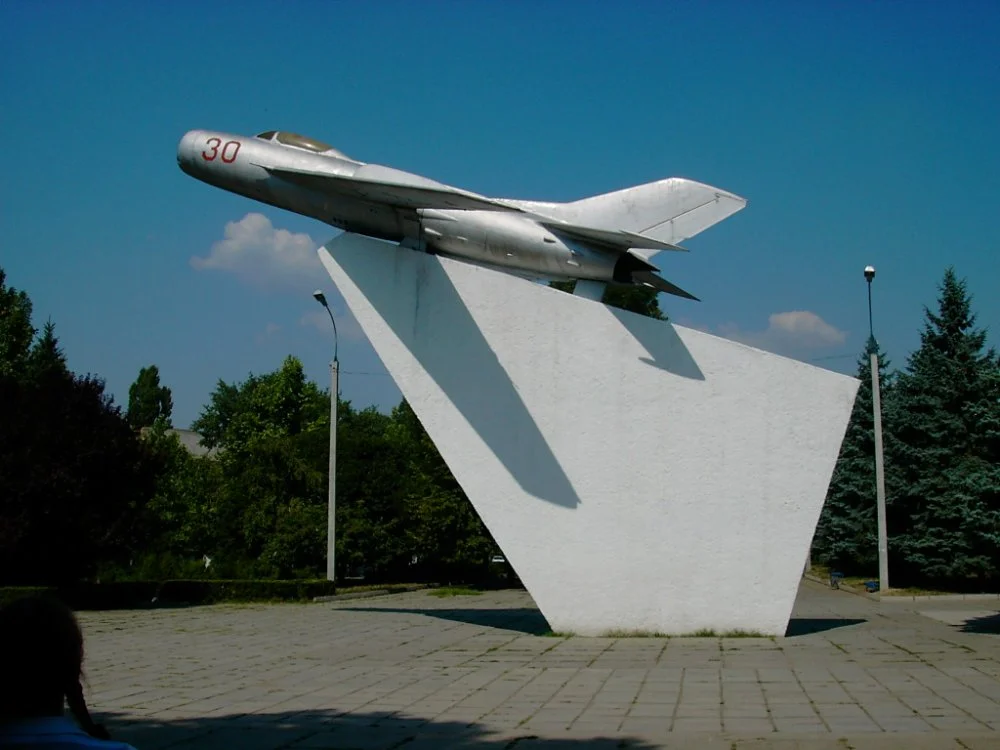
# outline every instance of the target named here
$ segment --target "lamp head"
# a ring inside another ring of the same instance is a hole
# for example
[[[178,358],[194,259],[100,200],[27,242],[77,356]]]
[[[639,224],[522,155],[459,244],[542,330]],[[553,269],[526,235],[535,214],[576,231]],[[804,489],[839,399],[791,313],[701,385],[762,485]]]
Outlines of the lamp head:
[[[313,294],[313,296],[319,303],[325,307],[328,307],[327,301],[324,294],[320,290],[316,290]]]
[[[875,275],[875,270],[874,266],[869,265],[865,267],[864,274],[866,280],[870,283],[873,279]]]

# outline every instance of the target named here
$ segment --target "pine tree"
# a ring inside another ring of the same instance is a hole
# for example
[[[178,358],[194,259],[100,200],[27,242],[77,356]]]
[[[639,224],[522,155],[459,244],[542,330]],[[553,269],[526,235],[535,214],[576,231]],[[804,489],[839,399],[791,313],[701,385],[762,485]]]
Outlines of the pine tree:
[[[129,389],[129,398],[127,416],[129,423],[135,429],[151,427],[158,419],[169,425],[172,411],[172,397],[170,389],[160,385],[159,373],[156,364],[141,369],[136,380]]]
[[[64,354],[54,333],[55,324],[49,321],[44,326],[42,334],[35,343],[28,354],[26,364],[29,379],[40,380],[53,376],[69,376],[69,372]]]
[[[883,411],[893,389],[893,376],[888,372],[889,362],[874,338],[869,338],[864,351],[858,361],[857,377],[860,383],[853,410],[813,542],[813,556],[815,560],[847,573],[869,573],[877,571],[878,555],[873,397],[870,356],[873,351],[877,356]],[[883,442],[890,438],[883,419]]]
[[[889,461],[896,467],[889,491],[889,532],[891,579],[895,583],[920,580],[960,584],[971,577],[985,577],[996,573],[1000,546],[1000,450],[1000,375],[997,354],[993,349],[985,350],[986,331],[976,328],[965,281],[957,278],[953,269],[948,268],[942,281],[936,314],[926,308],[920,348],[910,356],[905,372],[900,377],[891,415],[896,439]]]

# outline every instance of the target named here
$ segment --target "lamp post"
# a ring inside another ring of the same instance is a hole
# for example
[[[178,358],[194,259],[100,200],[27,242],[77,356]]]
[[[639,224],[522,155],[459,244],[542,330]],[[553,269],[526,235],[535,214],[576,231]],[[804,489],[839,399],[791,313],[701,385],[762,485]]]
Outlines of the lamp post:
[[[314,298],[326,309],[332,323],[334,332],[334,356],[330,368],[331,377],[330,438],[329,450],[328,507],[327,560],[327,580],[335,582],[335,539],[336,517],[336,444],[337,422],[339,399],[339,382],[338,337],[335,320],[324,295],[319,289],[313,293]]]
[[[878,529],[879,583],[879,593],[889,590],[886,518],[886,506],[881,415],[881,402],[878,358],[875,348],[872,320],[871,286],[875,275],[875,268],[870,265],[863,270],[868,287],[868,294],[870,337],[869,342],[873,400],[877,505]]]

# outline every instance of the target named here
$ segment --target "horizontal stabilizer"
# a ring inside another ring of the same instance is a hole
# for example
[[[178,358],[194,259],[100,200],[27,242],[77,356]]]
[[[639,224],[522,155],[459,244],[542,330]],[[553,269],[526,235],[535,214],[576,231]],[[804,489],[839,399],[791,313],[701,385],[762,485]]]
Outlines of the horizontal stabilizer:
[[[667,250],[682,252],[688,251],[684,248],[649,237],[622,230],[609,230],[554,221],[538,220],[540,224],[556,234],[575,239],[613,247],[617,249],[637,248],[654,250],[658,251]]]
[[[673,177],[567,203],[511,201],[527,211],[572,224],[631,233],[645,237],[644,244],[634,244],[633,247],[657,249],[647,243],[655,241],[674,245],[696,235],[744,208],[748,204],[744,198],[712,186],[683,178]]]
[[[633,281],[638,284],[653,288],[661,292],[696,301],[700,301],[697,297],[671,283],[654,273],[649,271],[637,271],[632,274]]]
[[[388,177],[407,174],[374,165],[366,165],[350,176],[307,170],[260,165],[272,174],[310,189],[411,209],[432,208],[441,209],[522,212],[516,206],[504,204],[479,195],[435,183],[429,180],[405,182],[379,178],[380,173]]]

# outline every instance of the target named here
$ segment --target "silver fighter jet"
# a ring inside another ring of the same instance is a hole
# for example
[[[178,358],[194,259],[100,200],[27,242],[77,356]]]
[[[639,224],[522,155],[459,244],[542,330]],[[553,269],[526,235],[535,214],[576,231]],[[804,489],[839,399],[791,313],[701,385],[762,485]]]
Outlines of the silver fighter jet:
[[[269,131],[250,137],[206,130],[193,130],[182,136],[177,153],[178,166],[186,173],[213,186],[321,221],[346,231],[399,243],[415,250],[438,254],[536,280],[576,280],[576,294],[600,300],[607,284],[637,284],[689,299],[698,299],[661,277],[649,258],[662,251],[683,251],[677,244],[732,215],[746,205],[744,198],[691,180],[670,178],[566,203],[490,198],[399,170],[352,159],[326,143],[289,132]]]

